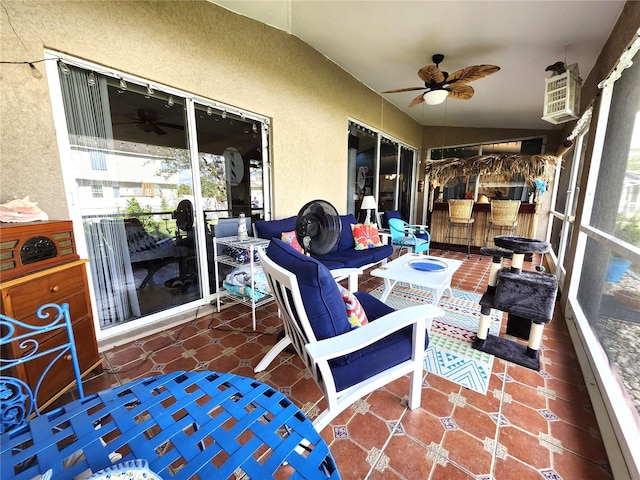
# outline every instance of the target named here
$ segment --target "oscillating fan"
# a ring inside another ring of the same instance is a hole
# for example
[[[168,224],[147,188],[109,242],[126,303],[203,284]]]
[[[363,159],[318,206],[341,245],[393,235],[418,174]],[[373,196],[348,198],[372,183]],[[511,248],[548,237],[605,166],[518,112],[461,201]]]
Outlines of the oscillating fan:
[[[297,216],[295,229],[297,239],[306,254],[323,255],[329,253],[337,243],[340,236],[342,227],[339,214],[333,205],[323,200],[313,200],[304,205],[300,210]]]
[[[193,205],[190,200],[185,199],[180,201],[176,209],[172,214],[172,218],[176,220],[176,246],[178,247],[179,257],[178,262],[179,276],[175,278],[165,281],[165,286],[172,288],[181,288],[191,285],[197,281],[197,276],[193,267],[190,270],[188,263],[189,257],[194,257],[195,245],[194,233],[193,229],[194,219]]]

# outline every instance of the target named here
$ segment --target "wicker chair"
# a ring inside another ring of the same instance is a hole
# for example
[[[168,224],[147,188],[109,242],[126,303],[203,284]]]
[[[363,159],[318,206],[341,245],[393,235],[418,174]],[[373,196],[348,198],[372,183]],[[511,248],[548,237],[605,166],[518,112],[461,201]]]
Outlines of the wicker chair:
[[[474,202],[472,199],[448,199],[449,215],[449,219],[445,239],[446,245],[450,244],[451,239],[461,239],[466,241],[468,257],[470,256],[470,248],[472,237],[472,230],[475,219],[471,218]],[[453,235],[456,229],[460,230],[464,228],[465,235]]]
[[[488,246],[489,240],[493,238],[492,232],[497,232],[497,235],[515,235],[516,232],[518,212],[520,207],[521,201],[517,200],[491,200],[491,208],[490,217],[484,240],[484,247]]]

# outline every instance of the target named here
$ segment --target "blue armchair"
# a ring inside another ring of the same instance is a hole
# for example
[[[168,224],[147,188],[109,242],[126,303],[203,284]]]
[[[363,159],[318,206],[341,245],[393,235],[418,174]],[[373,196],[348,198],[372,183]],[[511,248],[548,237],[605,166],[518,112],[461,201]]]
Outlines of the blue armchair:
[[[255,373],[264,370],[291,343],[326,397],[327,407],[313,422],[317,430],[321,431],[338,415],[357,400],[377,389],[407,374],[411,376],[408,406],[412,409],[419,407],[422,387],[424,352],[428,345],[428,332],[433,317],[442,315],[443,311],[433,305],[423,305],[406,308],[397,311],[365,292],[354,292],[369,322],[353,329],[349,321],[344,301],[337,284],[327,267],[313,258],[301,254],[280,240],[273,239],[266,252],[259,252],[263,269],[282,316],[286,335],[273,347],[255,368]]]
[[[402,253],[402,249],[413,250],[415,254],[424,252],[429,253],[430,243],[430,235],[425,226],[412,225],[397,218],[391,218],[388,220],[391,237],[391,244],[395,246],[399,246],[398,256]]]

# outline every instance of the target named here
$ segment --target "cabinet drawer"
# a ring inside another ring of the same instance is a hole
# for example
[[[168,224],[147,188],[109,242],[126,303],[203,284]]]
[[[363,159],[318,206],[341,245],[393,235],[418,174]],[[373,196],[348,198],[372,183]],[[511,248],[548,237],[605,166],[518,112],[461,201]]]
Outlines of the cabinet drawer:
[[[90,318],[86,317],[74,322],[73,329],[81,372],[84,372],[98,360],[97,353],[97,346],[92,323]],[[66,353],[63,358],[54,363],[45,378],[38,394],[38,404],[42,403],[56,394],[74,380],[74,375],[70,355]],[[28,384],[33,388],[44,370],[54,358],[55,354],[50,354],[23,364]],[[66,341],[66,335],[63,331],[42,342],[40,349],[45,350],[61,344]]]
[[[26,282],[9,288],[2,292],[4,297],[9,297],[12,311],[8,315],[18,319],[22,319],[34,313],[38,307],[45,303],[72,303],[67,300],[73,295],[84,290],[84,275],[83,266],[78,266]],[[82,305],[86,305],[86,300]]]
[[[83,291],[78,291],[60,301],[54,302],[60,304],[65,303],[69,303],[69,313],[73,323],[88,315],[89,309],[88,309],[86,296]],[[40,305],[37,306],[25,316],[18,319],[27,324],[35,326],[44,326],[53,321],[53,318],[42,319],[37,316],[36,312]],[[26,330],[16,326],[16,330],[21,333]],[[52,310],[48,311],[46,309],[44,313],[55,314],[56,312]]]

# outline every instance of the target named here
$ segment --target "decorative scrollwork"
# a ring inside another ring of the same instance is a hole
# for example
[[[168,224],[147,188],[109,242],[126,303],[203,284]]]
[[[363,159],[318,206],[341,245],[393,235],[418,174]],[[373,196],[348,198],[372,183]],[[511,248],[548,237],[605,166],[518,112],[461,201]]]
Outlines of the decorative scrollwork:
[[[33,393],[26,383],[16,378],[0,376],[0,435],[25,423],[30,416],[34,412],[35,404],[35,399]]]
[[[0,432],[4,433],[12,430],[27,422],[33,414],[40,415],[37,403],[38,393],[54,365],[70,354],[77,384],[81,397],[83,394],[80,373],[74,342],[68,304],[58,304],[49,303],[41,306],[36,313],[39,318],[45,321],[45,325],[29,324],[0,314],[0,330],[2,334],[0,340],[3,350],[0,360]],[[42,359],[37,371],[23,379],[11,376],[16,374],[16,366],[35,359]],[[66,343],[61,336],[55,342],[41,343],[58,331],[66,331]]]

